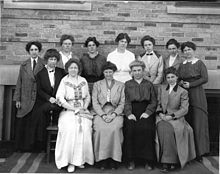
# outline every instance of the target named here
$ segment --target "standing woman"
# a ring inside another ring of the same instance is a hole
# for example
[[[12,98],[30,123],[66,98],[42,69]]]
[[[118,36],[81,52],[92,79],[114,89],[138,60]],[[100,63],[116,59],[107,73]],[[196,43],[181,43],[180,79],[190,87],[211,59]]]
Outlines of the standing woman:
[[[58,127],[58,132],[55,150],[55,160],[57,168],[60,169],[63,167],[68,166],[68,172],[75,172],[75,166],[82,168],[84,168],[84,164],[87,163],[91,165],[94,163],[93,149],[92,140],[92,117],[90,113],[87,109],[90,102],[90,96],[87,82],[84,78],[79,75],[81,71],[81,67],[79,59],[70,59],[65,65],[65,69],[69,74],[61,80],[56,96],[58,103],[65,109],[59,114]]]
[[[88,53],[84,53],[81,59],[80,59],[82,66],[82,71],[81,76],[85,78],[87,81],[89,85],[91,91],[94,82],[98,81],[103,79],[104,77],[102,70],[103,66],[106,62],[106,57],[105,57],[98,52],[97,48],[98,48],[100,44],[96,39],[96,37],[88,37],[84,44],[84,46],[88,49]]]
[[[18,78],[15,92],[14,96],[14,100],[16,101],[17,114],[16,123],[16,133],[15,137],[16,145],[16,150],[23,151],[28,151],[32,150],[31,145],[30,141],[29,143],[30,137],[29,131],[32,129],[31,122],[33,116],[32,111],[33,113],[33,107],[35,103],[37,94],[36,74],[44,67],[43,61],[39,56],[39,54],[42,48],[42,44],[37,41],[33,41],[26,44],[26,51],[30,54],[30,58],[25,61],[21,64]]]
[[[63,68],[64,70],[66,62],[70,59],[73,58],[78,59],[77,56],[73,55],[72,50],[74,43],[74,37],[70,35],[65,34],[61,36],[60,43],[61,47],[61,51],[59,52],[61,56],[61,58],[57,65],[57,67]]]
[[[209,136],[208,121],[207,102],[205,92],[202,85],[208,82],[208,76],[207,69],[204,63],[199,59],[195,57],[196,46],[194,43],[187,41],[189,42],[184,42],[181,46],[181,50],[185,54],[186,60],[179,66],[180,83],[184,88],[188,90],[189,96],[189,111],[186,117],[186,119],[192,127],[194,131],[194,135],[196,151],[196,156],[198,161],[202,161],[202,156],[207,153],[209,153]]]
[[[125,115],[124,124],[124,137],[125,135],[124,144],[124,156],[128,162],[128,169],[132,171],[135,167],[135,160],[142,160],[145,164],[145,169],[152,170],[154,166],[154,162],[156,161],[155,144],[155,115],[154,113],[156,109],[157,101],[155,92],[153,84],[149,81],[143,78],[144,74],[145,64],[141,61],[136,60],[131,62],[130,66],[133,79],[126,82],[125,85],[125,106],[124,111]]]
[[[155,39],[152,37],[148,35],[146,36],[144,36],[141,40],[141,44],[145,51],[142,55],[141,53],[139,60],[143,61],[144,62],[146,67],[145,70],[145,74],[144,78],[148,80],[154,84],[154,85],[158,85],[162,82],[163,78],[163,60],[162,56],[155,51],[154,50],[155,43]]]
[[[117,70],[114,74],[114,79],[120,81],[124,83],[125,82],[131,79],[133,79],[132,78],[129,72],[130,71],[129,66],[130,63],[135,60],[135,55],[131,52],[126,49],[131,40],[127,33],[121,33],[116,37],[115,41],[118,45],[118,46],[113,52],[109,53],[107,57],[107,61],[109,61],[113,63],[117,66]]]
[[[95,112],[94,123],[94,135],[93,133],[95,160],[101,163],[101,169],[104,169],[107,165],[107,158],[110,163],[109,164],[111,169],[117,168],[117,162],[121,162],[122,152],[122,148],[123,136],[122,132],[123,122],[123,114],[125,98],[124,93],[124,84],[114,79],[113,75],[117,68],[113,63],[107,62],[103,67],[103,73],[106,79],[98,81],[94,85],[92,98],[93,108]]]
[[[175,168],[176,165],[180,163],[183,168],[187,162],[194,159],[196,155],[195,154],[195,149],[193,131],[189,124],[185,120],[184,116],[187,114],[188,110],[189,103],[188,92],[177,84],[178,75],[177,71],[174,67],[170,67],[165,70],[165,75],[167,83],[159,87],[158,94],[158,104],[156,112],[157,113],[156,120],[156,125],[157,131],[156,142],[158,142],[156,147],[158,160],[162,165],[162,172],[168,172],[170,169]]]
[[[173,67],[177,69],[178,71],[179,65],[185,60],[178,54],[178,50],[180,46],[179,42],[176,42],[178,41],[174,39],[170,39],[166,44],[166,48],[168,51],[169,56],[164,59],[164,69],[166,69],[172,66]]]

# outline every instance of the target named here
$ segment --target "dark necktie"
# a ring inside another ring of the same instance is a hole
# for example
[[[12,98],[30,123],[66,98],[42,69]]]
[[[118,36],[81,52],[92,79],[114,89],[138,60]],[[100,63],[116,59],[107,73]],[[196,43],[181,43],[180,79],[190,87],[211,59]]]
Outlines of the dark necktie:
[[[146,53],[147,56],[153,55],[153,53]]]
[[[34,58],[33,63],[33,72],[36,66],[36,60]]]

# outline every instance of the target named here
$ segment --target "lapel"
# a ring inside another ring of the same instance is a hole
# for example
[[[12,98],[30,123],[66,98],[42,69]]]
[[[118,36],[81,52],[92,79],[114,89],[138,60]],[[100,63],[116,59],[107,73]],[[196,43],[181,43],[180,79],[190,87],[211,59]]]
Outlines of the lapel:
[[[180,57],[178,53],[177,56],[172,66],[174,66],[180,63]]]
[[[31,63],[31,59],[29,58],[24,65],[25,65],[25,68],[24,68],[28,75],[33,79],[35,79],[34,74],[32,70]],[[37,66],[37,65],[36,64],[36,66]]]
[[[43,78],[46,78],[44,79],[45,81],[44,82],[46,87],[49,89],[51,88],[51,86],[48,72],[46,68],[47,67],[44,67],[43,72]]]
[[[165,67],[168,68],[169,67],[169,63],[170,57],[169,55],[165,60]],[[175,59],[175,61],[176,61],[176,60]]]
[[[163,89],[165,91],[161,92],[163,93],[162,98],[164,107],[163,110],[166,111],[167,109],[168,102],[169,96],[169,86],[167,85],[165,85]]]
[[[115,81],[115,82],[111,90],[111,100],[113,100],[114,99],[116,94],[119,95],[121,94],[118,94],[117,89],[118,91],[118,84],[116,80]]]
[[[61,76],[59,72],[59,70],[56,66],[55,71],[54,77],[55,76],[54,78],[55,82],[53,90],[56,91],[57,87],[58,89],[59,83],[60,81],[58,80],[62,77],[59,76]]]
[[[36,66],[34,70],[33,75],[36,76],[36,75],[44,66],[43,60],[39,57],[38,56],[38,60]]]
[[[156,64],[158,63],[159,59],[153,50],[153,55],[151,57],[149,65],[150,68]]]

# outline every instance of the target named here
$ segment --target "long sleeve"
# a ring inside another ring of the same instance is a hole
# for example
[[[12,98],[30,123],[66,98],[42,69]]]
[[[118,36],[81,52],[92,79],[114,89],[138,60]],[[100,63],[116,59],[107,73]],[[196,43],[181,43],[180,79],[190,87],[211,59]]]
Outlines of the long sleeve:
[[[204,84],[208,82],[208,74],[207,69],[205,65],[201,60],[199,65],[201,66],[199,66],[200,72],[201,77],[199,79],[195,80],[192,82],[190,82],[190,88],[193,87],[199,86]]]
[[[98,100],[98,94],[99,96],[98,87],[98,83],[94,83],[93,87],[92,96],[92,102],[93,108],[97,114],[101,116],[102,115],[106,113],[103,111],[101,106]]]
[[[155,112],[157,104],[157,100],[155,92],[153,85],[152,84],[152,88],[151,86],[149,93],[150,91],[150,101],[146,109],[145,113],[148,113],[146,114],[151,115]]]
[[[85,80],[86,84],[84,87],[85,89],[85,94],[86,92],[85,97],[83,100],[84,102],[84,108],[87,108],[89,105],[91,99],[89,91],[89,90],[88,84]]]
[[[21,92],[22,78],[22,66],[20,66],[19,74],[18,77],[15,91],[13,99],[15,101],[21,101]]]
[[[180,98],[180,102],[179,111],[178,109],[175,113],[174,111],[175,118],[179,118],[187,114],[188,110],[189,103],[188,92],[185,90],[181,93]]]
[[[124,112],[127,117],[131,114],[132,114],[132,108],[130,99],[128,91],[128,87],[125,82],[125,101]]]
[[[36,78],[37,84],[37,91],[40,98],[46,101],[50,101],[49,100],[51,96],[47,94],[43,89],[42,91],[42,83],[44,83],[41,79],[40,75],[38,73]]]
[[[162,56],[159,57],[159,62],[158,66],[157,73],[156,77],[152,83],[155,84],[160,84],[162,80],[163,76],[163,69],[164,65]]]
[[[122,114],[124,109],[125,101],[124,86],[124,84],[120,92],[120,100],[117,107],[114,112],[118,115]]]

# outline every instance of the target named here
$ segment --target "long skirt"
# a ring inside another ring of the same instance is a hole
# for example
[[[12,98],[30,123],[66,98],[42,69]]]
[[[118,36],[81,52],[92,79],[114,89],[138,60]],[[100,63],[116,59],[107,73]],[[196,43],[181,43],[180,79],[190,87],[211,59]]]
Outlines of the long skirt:
[[[108,123],[105,122],[101,117],[97,115],[94,119],[94,132],[93,136],[94,144],[94,148],[95,160],[96,162],[110,158],[111,158],[116,161],[121,162],[122,152],[123,135],[122,131],[123,123],[123,116],[117,116],[112,122]]]
[[[160,162],[163,163],[179,163],[177,148],[176,142],[174,129],[170,123],[165,121],[160,121],[157,125],[157,130],[160,147]]]
[[[210,148],[209,145],[209,134],[208,123],[208,119],[207,115],[204,111],[199,108],[193,106],[189,106],[189,111],[186,117],[186,119],[189,123],[192,128],[193,128],[194,134],[195,146],[196,152],[196,156],[199,156],[209,153]]]
[[[156,161],[155,142],[155,115],[152,115],[145,119],[140,119],[141,114],[145,111],[148,104],[146,101],[142,101],[144,102],[132,102],[132,112],[136,117],[137,121],[131,120],[125,118],[124,125],[124,156],[126,160],[130,160],[135,158],[139,158],[145,160],[152,161]]]
[[[32,115],[32,111],[28,113],[28,114],[21,118],[18,118],[16,117],[15,137],[15,149],[19,151],[32,151],[32,146],[30,142],[30,132],[32,128],[31,125]]]
[[[58,169],[60,169],[70,164],[77,166],[83,165],[83,164],[87,163],[91,165],[94,163],[94,158],[92,140],[92,121],[86,118],[80,117],[75,115],[73,111],[62,111],[59,118],[58,123],[58,132],[55,150],[55,162]]]

